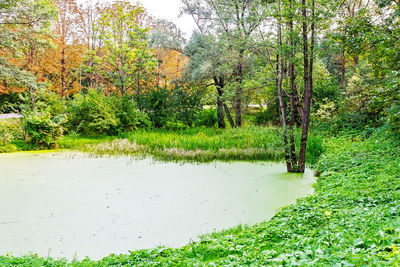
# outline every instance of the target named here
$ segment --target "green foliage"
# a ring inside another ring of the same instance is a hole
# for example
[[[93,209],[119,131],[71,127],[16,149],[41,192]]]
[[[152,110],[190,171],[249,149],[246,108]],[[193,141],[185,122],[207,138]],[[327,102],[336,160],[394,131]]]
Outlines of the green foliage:
[[[280,123],[280,119],[277,106],[273,104],[271,104],[265,109],[259,111],[255,114],[254,121],[255,124],[260,126],[263,125],[274,124],[278,124]]]
[[[164,127],[171,118],[172,116],[170,101],[170,91],[166,89],[157,89],[155,90],[150,90],[145,94],[141,96],[141,105],[143,109],[148,115],[154,127],[159,128]]]
[[[118,98],[120,97],[115,97],[112,99],[113,103],[113,108],[116,112],[116,116],[118,120],[117,131],[120,132],[132,131],[141,128],[147,128],[151,127],[151,123],[150,119],[147,114],[139,111],[136,106],[134,102],[127,97]]]
[[[8,119],[10,120],[0,120],[0,143],[4,146],[8,144],[10,142],[14,140],[21,139],[23,138],[23,130],[20,123],[20,120],[12,119]]]
[[[56,10],[51,0],[26,0],[22,1],[12,0],[0,3],[2,14],[7,14],[7,18],[3,18],[3,22],[0,26],[1,35],[0,38],[0,48],[3,52],[0,58],[0,78],[1,84],[6,86],[7,89],[20,88],[29,88],[33,90],[37,89],[38,85],[36,78],[29,70],[33,67],[31,62],[24,69],[12,63],[14,58],[21,58],[21,56],[31,50],[40,51],[41,49],[50,45],[47,39],[51,31],[51,23],[56,15]]]
[[[156,60],[152,57],[146,41],[148,29],[143,27],[144,10],[141,6],[133,5],[128,1],[117,1],[110,6],[101,16],[99,28],[101,36],[104,41],[107,55],[104,59],[104,63],[111,67],[104,74],[112,84],[118,88],[122,96],[134,90],[138,93],[143,89],[137,86],[143,83],[148,84],[155,78],[153,71],[156,67]]]
[[[217,114],[217,110],[213,108],[209,108],[211,109],[205,109],[197,113],[196,116],[194,124],[196,126],[203,126],[211,128],[216,127],[218,121]]]
[[[193,123],[195,120],[198,112],[201,112],[202,108],[203,92],[199,90],[194,86],[191,88],[185,88],[176,83],[176,87],[173,90],[171,97],[172,112],[174,119],[174,121],[179,122],[188,126],[193,126]]]
[[[160,128],[167,127],[167,125],[180,124],[187,126],[192,126],[195,120],[196,115],[201,109],[201,102],[203,95],[199,92],[195,90],[187,90],[178,86],[172,90],[161,88],[150,90],[140,96],[140,105],[143,111],[148,114],[153,126],[156,128]]]
[[[31,139],[31,143],[40,148],[57,148],[59,141],[63,135],[64,130],[64,126],[63,126],[66,122],[66,115],[59,115],[54,117],[50,112],[51,111],[43,110],[40,112],[36,111],[25,114],[23,121],[23,126],[25,131]]]
[[[18,107],[22,105],[22,100],[19,94],[15,93],[12,93],[8,94],[0,94],[0,113],[11,113],[18,109]]]
[[[86,95],[75,95],[73,100],[69,101],[67,106],[68,114],[68,130],[71,131],[79,132],[90,135],[112,134],[115,130],[119,123],[116,113],[117,112],[112,105],[111,100],[104,95],[94,90],[90,90]],[[129,120],[126,115],[125,119]]]
[[[208,162],[216,160],[230,161],[235,160],[255,161],[270,160],[279,161],[283,160],[283,142],[280,129],[260,127],[248,127],[231,129],[201,128],[190,128],[180,123],[168,122],[166,126],[162,129],[150,130],[139,130],[120,135],[119,138],[112,138],[102,143],[95,139],[89,139],[73,136],[68,136],[63,139],[61,143],[61,148],[73,149],[94,154],[142,156],[151,156],[161,160],[176,161],[191,161]],[[308,142],[310,149],[307,153],[307,157],[308,163],[315,163],[323,151],[323,145],[322,138],[317,135],[311,135]],[[296,132],[296,142],[299,143],[300,137],[300,133]]]
[[[52,116],[56,116],[67,113],[66,112],[65,103],[61,97],[56,93],[52,91],[43,88],[37,91],[35,98],[35,108],[39,111],[45,110],[51,114]],[[29,103],[29,99],[28,101],[29,96],[27,95],[25,99],[25,103]],[[25,106],[25,110],[29,110],[30,108],[29,106]]]
[[[398,134],[400,135],[400,102],[395,102],[397,103],[393,103],[388,113],[389,124],[392,129]]]

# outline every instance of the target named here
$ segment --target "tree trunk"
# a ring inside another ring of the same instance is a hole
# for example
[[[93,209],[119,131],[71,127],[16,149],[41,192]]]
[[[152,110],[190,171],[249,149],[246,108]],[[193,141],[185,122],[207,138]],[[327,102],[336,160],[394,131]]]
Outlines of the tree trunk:
[[[226,128],[224,112],[223,101],[222,99],[223,95],[223,88],[224,86],[222,78],[220,79],[219,79],[216,77],[214,77],[214,81],[217,91],[217,112],[218,124],[218,128]]]
[[[227,103],[223,103],[224,108],[226,116],[231,126],[231,128],[236,128],[235,122],[234,121],[232,117],[229,109],[227,105],[225,104]]]
[[[224,112],[223,103],[219,94],[217,97],[217,110],[218,124],[218,128],[224,129],[226,128]]]
[[[308,133],[310,118],[311,103],[313,86],[313,57],[315,37],[314,35],[315,29],[314,14],[315,16],[315,2],[316,1],[312,0],[311,30],[311,40],[310,55],[309,55],[307,27],[307,20],[306,0],[302,0],[303,8],[302,6],[303,26],[303,39],[304,45],[303,49],[304,59],[304,80],[305,86],[304,103],[303,114],[302,131],[300,147],[299,160],[298,172],[303,173],[305,170]]]
[[[33,46],[31,46],[30,49],[29,53],[28,70],[31,73],[33,71],[34,57],[35,50]],[[29,86],[28,91],[29,91],[30,103],[30,107],[31,111],[34,111],[35,107],[35,95],[34,88],[31,87],[33,86]]]
[[[243,90],[242,86],[243,76],[243,65],[244,55],[244,51],[243,49],[239,51],[239,62],[237,68],[237,74],[236,72],[238,86],[236,90],[235,103],[236,123],[236,127],[241,127],[242,125],[242,102]]]
[[[66,45],[62,44],[61,59],[61,90],[61,94],[64,98],[66,92],[65,79],[66,68],[65,55],[65,46]]]
[[[282,85],[284,76],[284,64],[282,52],[283,52],[282,35],[282,27],[281,14],[280,14],[277,22],[278,30],[277,28],[278,38],[278,47],[277,64],[279,65],[277,82],[279,103],[281,112],[283,132],[284,143],[285,159],[288,173],[293,171],[290,155],[289,147],[288,143],[287,126],[287,119],[286,108],[285,103],[283,99]],[[278,0],[278,12],[281,13],[281,2],[282,1]]]
[[[293,19],[294,15],[293,8],[293,0],[289,0],[290,15],[289,19],[290,43],[290,50],[291,48],[290,54],[289,65],[290,87],[290,111],[291,113],[289,125],[290,139],[290,150],[291,164],[293,169],[296,168],[297,164],[296,146],[295,144],[294,131],[295,119],[296,105],[295,101],[297,94],[296,90],[296,86],[295,79],[296,81],[295,64],[295,42],[293,39],[294,32],[293,31]]]
[[[340,68],[340,85],[342,90],[345,90],[346,86],[346,63],[345,52],[342,52],[340,55]]]

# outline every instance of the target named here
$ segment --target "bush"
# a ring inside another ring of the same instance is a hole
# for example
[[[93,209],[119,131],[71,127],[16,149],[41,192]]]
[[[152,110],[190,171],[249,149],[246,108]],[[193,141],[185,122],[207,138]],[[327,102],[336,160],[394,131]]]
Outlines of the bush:
[[[22,98],[21,98],[19,93],[11,93],[7,94],[1,94],[0,97],[0,113],[10,113],[15,112],[17,107],[21,106],[23,103]]]
[[[186,89],[181,87],[178,87],[173,90],[171,97],[171,101],[173,109],[174,119],[176,122],[180,122],[186,125],[192,127],[197,117],[197,114],[202,111],[201,101],[203,97],[202,93],[197,90]]]
[[[39,112],[35,111],[30,113],[25,114],[23,125],[26,132],[31,139],[32,144],[40,148],[56,148],[61,137],[62,137],[64,130],[63,124],[66,122],[66,115],[60,115],[53,117],[49,111],[45,111]]]
[[[396,103],[394,103],[390,109],[388,115],[388,119],[389,125],[393,131],[400,135],[400,102]]]
[[[200,92],[194,91],[190,89],[185,89],[178,86],[173,90],[162,88],[154,89],[145,93],[140,96],[140,106],[148,115],[152,123],[155,128],[165,128],[167,124],[178,123],[188,126],[192,126],[196,118],[196,114],[201,110],[201,100],[203,96]]]
[[[116,110],[116,116],[119,121],[117,127],[118,132],[130,131],[135,130],[139,128],[148,128],[152,125],[150,119],[148,115],[138,110],[134,102],[127,97],[119,98],[113,98],[114,106],[114,110]]]
[[[3,146],[10,142],[16,139],[21,139],[23,136],[23,130],[20,123],[20,120],[10,119],[12,120],[4,120],[0,121],[0,140]]]
[[[52,116],[56,116],[67,113],[66,112],[65,103],[59,94],[55,93],[55,92],[43,89],[38,92],[38,94],[36,97],[36,101],[35,105],[38,110],[45,110],[51,114]]]
[[[112,101],[102,94],[96,91],[92,90],[86,95],[75,95],[73,100],[68,103],[68,130],[70,131],[79,132],[90,135],[108,134],[112,134],[116,132],[116,128],[119,123],[114,106],[112,105]]]
[[[280,114],[277,114],[277,107],[274,105],[269,105],[267,108],[260,111],[255,114],[255,118],[254,121],[255,125],[262,126],[270,124],[279,124],[280,122]]]
[[[169,90],[163,89],[159,89],[155,90],[151,90],[147,92],[141,96],[141,100],[140,102],[143,109],[147,114],[153,126],[157,128],[161,128],[166,126],[167,122],[173,120],[172,106],[170,102],[170,96],[171,94]]]
[[[196,126],[202,126],[211,127],[209,128],[215,127],[218,121],[217,112],[217,110],[215,109],[206,109],[201,111],[196,114],[195,125]]]

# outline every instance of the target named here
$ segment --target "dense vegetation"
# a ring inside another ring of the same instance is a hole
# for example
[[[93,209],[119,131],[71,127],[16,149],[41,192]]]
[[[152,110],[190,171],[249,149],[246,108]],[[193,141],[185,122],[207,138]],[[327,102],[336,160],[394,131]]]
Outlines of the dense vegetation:
[[[149,155],[155,158],[164,160],[181,161],[191,161],[206,162],[216,160],[230,161],[235,160],[257,161],[266,160],[281,161],[284,155],[283,146],[281,135],[281,129],[260,127],[247,127],[239,129],[228,129],[224,130],[218,129],[196,128],[178,131],[162,130],[144,131],[144,130],[126,133],[118,137],[110,138],[107,140],[96,138],[84,138],[68,136],[60,142],[62,148],[77,150],[98,155],[118,155],[141,156]],[[308,159],[311,164],[316,162],[323,151],[322,144],[322,137],[318,135],[311,135],[309,141],[309,146]]]

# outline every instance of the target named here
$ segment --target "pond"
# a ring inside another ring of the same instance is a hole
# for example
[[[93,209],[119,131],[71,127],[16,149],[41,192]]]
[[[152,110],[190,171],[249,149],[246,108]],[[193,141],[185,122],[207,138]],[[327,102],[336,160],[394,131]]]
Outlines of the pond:
[[[150,159],[133,160],[127,157],[112,158],[108,157],[93,158],[86,155],[61,152],[47,152],[45,153],[17,153],[0,155],[0,256],[9,253],[16,256],[34,253],[44,256],[74,258],[82,258],[88,256],[94,259],[99,259],[111,253],[126,253],[130,250],[155,247],[159,245],[178,247],[199,239],[198,235],[229,228],[242,224],[255,224],[271,218],[279,208],[295,202],[297,198],[313,193],[312,185],[315,180],[310,169],[303,176],[285,173],[285,165],[276,163],[218,162],[203,164],[188,164],[157,162]]]

